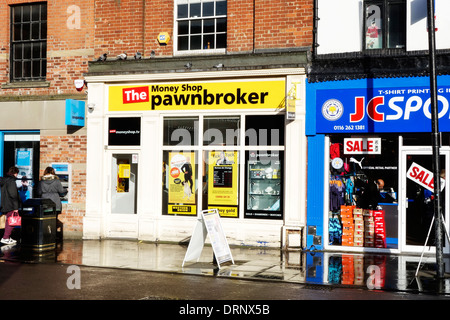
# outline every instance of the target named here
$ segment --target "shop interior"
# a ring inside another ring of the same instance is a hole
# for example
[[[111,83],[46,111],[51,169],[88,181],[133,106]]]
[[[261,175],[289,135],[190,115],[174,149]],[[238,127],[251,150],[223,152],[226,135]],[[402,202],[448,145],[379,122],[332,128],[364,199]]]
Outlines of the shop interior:
[[[398,248],[398,207],[397,203],[398,195],[398,136],[387,136],[381,136],[360,138],[351,136],[330,137],[329,208],[328,226],[329,232],[329,244],[334,245],[363,247],[388,248]]]

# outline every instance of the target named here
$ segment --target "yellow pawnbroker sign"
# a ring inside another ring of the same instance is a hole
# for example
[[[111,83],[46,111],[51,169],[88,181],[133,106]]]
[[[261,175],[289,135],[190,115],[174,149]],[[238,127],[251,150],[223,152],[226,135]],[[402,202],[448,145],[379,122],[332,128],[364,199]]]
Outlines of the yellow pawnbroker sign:
[[[109,86],[109,111],[134,111],[157,110],[224,109],[272,108],[284,108],[285,90],[285,80],[260,80],[262,81],[234,82],[206,82],[200,83],[192,82],[170,83],[162,83],[128,86]]]

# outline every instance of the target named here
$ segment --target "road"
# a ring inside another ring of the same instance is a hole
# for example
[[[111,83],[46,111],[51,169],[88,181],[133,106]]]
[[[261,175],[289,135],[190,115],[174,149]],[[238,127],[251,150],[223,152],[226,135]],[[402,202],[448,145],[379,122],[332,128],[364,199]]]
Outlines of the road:
[[[369,301],[380,300],[450,300],[449,296],[415,294],[403,292],[373,291],[361,289],[318,285],[314,286],[302,284],[263,280],[259,281],[209,276],[201,276],[125,269],[78,266],[54,263],[47,264],[39,263],[30,264],[5,261],[0,261],[0,290],[2,299],[13,300],[60,301],[141,301],[139,308],[148,305],[164,309],[171,320],[184,313],[197,312],[196,316],[207,317],[210,310],[212,315],[229,318],[229,313],[236,312],[259,312],[258,316],[266,316],[263,312],[268,312],[272,315],[294,310],[303,305],[318,307],[313,301],[334,300],[364,300]]]

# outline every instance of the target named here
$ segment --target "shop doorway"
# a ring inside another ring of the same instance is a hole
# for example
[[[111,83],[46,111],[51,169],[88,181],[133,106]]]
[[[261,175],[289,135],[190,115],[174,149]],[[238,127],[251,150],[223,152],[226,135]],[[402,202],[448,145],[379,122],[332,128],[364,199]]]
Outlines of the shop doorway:
[[[402,233],[402,239],[403,251],[414,252],[422,252],[425,248],[425,252],[435,253],[435,240],[434,225],[429,233],[434,211],[433,200],[433,187],[432,164],[433,158],[431,148],[425,147],[418,147],[402,151],[401,158],[402,159],[401,190]],[[448,229],[449,208],[445,199],[448,199],[448,179],[441,179],[441,193],[443,216],[446,223],[446,228]],[[450,150],[442,148],[440,154],[441,176],[445,178],[445,172],[449,169]],[[444,236],[445,246],[445,251],[448,252],[448,242]]]
[[[107,200],[109,204],[109,212],[107,221],[107,232],[109,237],[123,237],[136,238],[138,234],[138,221],[137,217],[138,209],[138,163],[139,155],[137,152],[133,153],[122,153],[115,151],[111,151],[108,156],[110,164],[108,182],[108,191]]]

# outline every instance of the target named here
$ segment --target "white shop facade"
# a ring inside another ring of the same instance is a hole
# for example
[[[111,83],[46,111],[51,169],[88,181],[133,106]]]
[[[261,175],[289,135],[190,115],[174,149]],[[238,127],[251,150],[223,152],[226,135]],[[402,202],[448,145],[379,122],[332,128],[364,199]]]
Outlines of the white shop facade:
[[[301,241],[303,227],[306,221],[306,154],[304,90],[305,78],[303,67],[252,71],[229,71],[87,76],[88,90],[87,135],[87,187],[86,212],[83,224],[84,239],[123,238],[151,241],[181,242],[189,238],[202,210],[217,209],[220,213],[222,224],[230,245],[248,245],[277,247],[285,243],[287,231],[297,230]],[[286,117],[286,100],[292,109]]]

